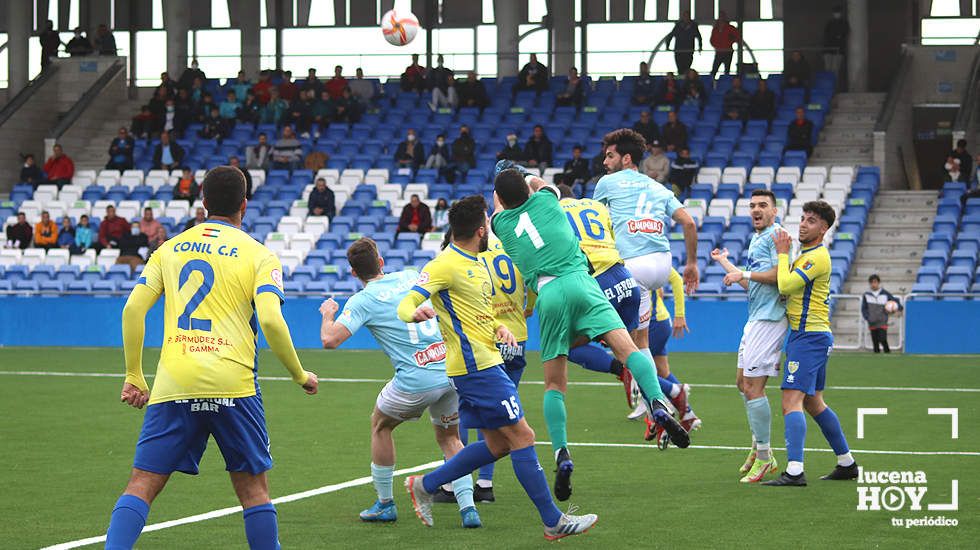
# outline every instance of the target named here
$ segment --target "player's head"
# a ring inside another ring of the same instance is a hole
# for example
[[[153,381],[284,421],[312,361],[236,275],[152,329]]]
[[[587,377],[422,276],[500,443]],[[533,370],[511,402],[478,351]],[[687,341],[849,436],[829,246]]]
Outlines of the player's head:
[[[564,183],[557,186],[559,190],[561,199],[574,198],[573,192],[570,186]]]
[[[494,191],[505,209],[511,209],[516,208],[524,204],[528,199],[530,195],[530,190],[525,179],[525,175],[517,169],[510,168],[501,171],[495,178],[494,183]]]
[[[244,214],[246,207],[245,191],[246,183],[243,173],[237,168],[229,166],[219,166],[208,171],[203,180],[203,203],[210,216],[222,217],[240,220]]]
[[[487,251],[489,234],[486,199],[481,195],[471,195],[459,200],[453,204],[449,211],[449,223],[453,242],[458,243],[469,241],[475,238],[479,239],[478,248],[479,252]]]
[[[803,212],[799,229],[799,239],[802,245],[809,247],[814,246],[822,242],[825,234],[828,229],[833,226],[836,219],[836,215],[832,207],[827,203],[821,200],[807,202],[803,206]]]
[[[350,265],[352,274],[364,283],[379,276],[382,272],[384,260],[380,257],[376,243],[371,238],[363,237],[351,244],[347,251],[347,258]]]
[[[749,207],[754,229],[757,231],[767,228],[773,224],[777,214],[776,201],[775,195],[770,191],[766,189],[757,189],[752,192],[750,199]]]
[[[880,278],[877,274],[873,274],[868,278],[869,285],[872,290],[878,290],[880,286]]]
[[[614,173],[626,169],[635,169],[641,163],[646,144],[643,136],[634,130],[627,128],[622,128],[606,134],[603,140],[606,145],[606,150],[604,164],[608,173]]]

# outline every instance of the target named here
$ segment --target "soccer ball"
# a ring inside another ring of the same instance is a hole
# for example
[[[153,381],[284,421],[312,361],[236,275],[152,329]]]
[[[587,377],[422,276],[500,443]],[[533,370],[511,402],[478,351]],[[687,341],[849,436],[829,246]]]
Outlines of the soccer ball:
[[[390,10],[383,15],[381,25],[384,38],[391,44],[397,46],[404,46],[412,42],[418,32],[419,24],[418,20],[412,12],[400,13],[394,10]]]
[[[894,301],[887,301],[885,305],[885,310],[889,313],[893,313],[897,311],[898,309],[898,304]]]

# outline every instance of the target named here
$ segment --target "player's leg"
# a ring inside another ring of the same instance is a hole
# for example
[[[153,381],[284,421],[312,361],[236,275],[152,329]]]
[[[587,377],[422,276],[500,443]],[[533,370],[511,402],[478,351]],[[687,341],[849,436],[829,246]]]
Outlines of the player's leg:
[[[393,498],[393,477],[395,466],[395,450],[392,432],[402,421],[381,411],[377,404],[371,416],[371,459],[370,470],[377,497],[377,501],[369,508],[361,512],[358,516],[364,521],[396,521],[397,513]],[[379,404],[383,402],[382,397],[383,391],[378,397]]]
[[[445,457],[449,460],[464,448],[460,438],[458,404],[457,392],[451,388],[445,388],[429,406],[431,421],[434,427],[436,440]],[[474,505],[472,476],[468,473],[452,482],[453,493],[461,514],[463,528],[477,528],[482,526],[479,515]],[[436,394],[437,390],[428,393]]]
[[[150,505],[166,484],[170,476],[133,468],[130,479],[123,494],[117,501],[112,511],[105,548],[109,550],[122,549],[129,549],[134,546],[145,524],[149,511]]]
[[[250,550],[276,550],[280,548],[278,537],[277,512],[270,500],[266,473],[262,472],[255,474],[245,471],[229,472],[232,484],[242,506],[246,535]]]
[[[750,421],[749,426],[752,435],[750,451],[739,471],[742,474],[746,474],[752,467],[757,456],[756,441],[756,437]],[[743,370],[741,366],[737,368],[736,383],[736,387],[743,402],[743,406],[748,403],[745,394]],[[742,349],[740,345],[739,354],[741,358]],[[739,359],[739,365],[741,365],[741,359]]]
[[[570,480],[574,467],[568,448],[567,437],[567,412],[565,404],[565,394],[567,390],[567,363],[565,355],[556,357],[543,362],[543,367],[545,386],[543,412],[556,463],[556,471],[554,491],[556,498],[560,501],[566,501],[571,495],[572,489]]]
[[[848,444],[839,420],[836,414],[825,402],[823,398],[823,391],[825,384],[826,363],[818,373],[815,393],[806,397],[804,401],[804,406],[807,412],[819,425],[824,436],[837,456],[837,465],[831,473],[820,478],[826,480],[845,480],[856,479],[858,474],[858,467],[850,452]]]
[[[495,461],[481,467],[478,472],[478,478],[475,485],[473,493],[475,502],[495,502],[495,497],[493,491],[493,479],[495,468]],[[524,355],[505,362],[505,372],[515,386],[519,386],[519,384],[524,372],[526,363]],[[477,440],[483,442],[484,436],[481,430],[476,430]],[[461,440],[465,446],[468,442],[462,436],[468,432],[468,430],[461,430]]]
[[[625,265],[639,285],[640,297],[638,325],[636,330],[631,332],[634,344],[641,353],[647,356],[652,364],[653,358],[649,344],[649,331],[653,310],[653,305],[652,293],[667,284],[672,264],[669,251],[662,253],[653,253],[625,260]]]
[[[672,372],[669,363],[667,345],[673,330],[670,318],[659,321],[651,321],[649,345],[657,371],[658,378],[663,392],[675,406],[685,428],[689,431],[700,422],[689,406],[688,397],[688,386],[680,382]]]

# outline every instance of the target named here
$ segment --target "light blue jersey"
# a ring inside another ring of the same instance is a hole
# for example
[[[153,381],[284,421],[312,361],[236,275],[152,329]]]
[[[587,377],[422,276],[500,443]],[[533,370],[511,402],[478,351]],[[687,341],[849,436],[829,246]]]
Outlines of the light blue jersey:
[[[353,334],[364,325],[368,328],[385,353],[391,360],[395,369],[394,383],[398,390],[408,393],[418,393],[449,385],[445,364],[446,350],[436,319],[431,319],[425,322],[408,324],[399,320],[396,312],[399,304],[419,278],[419,273],[411,269],[384,275],[381,279],[369,282],[364,288],[349,299],[337,320]]]
[[[761,320],[776,321],[786,317],[786,301],[780,296],[777,286],[749,281],[749,321]],[[763,272],[778,267],[778,257],[773,239],[773,233],[781,227],[775,223],[769,227],[752,235],[748,250],[748,264],[746,270],[753,272]]]
[[[659,183],[645,175],[631,169],[626,169],[604,176],[598,181],[593,198],[605,204],[609,209],[613,223],[616,245],[624,260],[657,252],[670,252],[670,246],[666,224],[676,210],[683,207],[672,192]]]

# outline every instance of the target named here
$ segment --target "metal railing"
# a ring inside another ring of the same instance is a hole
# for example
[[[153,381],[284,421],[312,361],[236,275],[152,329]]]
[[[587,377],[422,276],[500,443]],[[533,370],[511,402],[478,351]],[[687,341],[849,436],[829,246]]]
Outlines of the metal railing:
[[[882,105],[878,114],[874,130],[876,132],[885,132],[889,126],[900,96],[905,88],[905,82],[912,66],[913,58],[913,54],[907,48],[903,48],[902,55],[898,70],[893,78],[885,101]]]
[[[7,103],[0,111],[0,127],[22,106],[32,97],[35,92],[39,90],[44,83],[48,80],[57,72],[59,68],[55,63],[47,67],[36,77],[31,81],[12,98]]]

